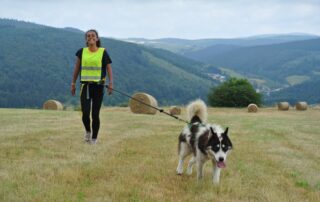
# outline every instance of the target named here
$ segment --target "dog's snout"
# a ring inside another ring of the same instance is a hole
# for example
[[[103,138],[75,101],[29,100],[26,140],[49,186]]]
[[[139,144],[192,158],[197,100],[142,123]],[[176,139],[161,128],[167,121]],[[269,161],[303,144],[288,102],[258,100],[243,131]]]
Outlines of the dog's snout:
[[[219,157],[219,161],[222,162],[224,161],[224,158],[223,157]]]

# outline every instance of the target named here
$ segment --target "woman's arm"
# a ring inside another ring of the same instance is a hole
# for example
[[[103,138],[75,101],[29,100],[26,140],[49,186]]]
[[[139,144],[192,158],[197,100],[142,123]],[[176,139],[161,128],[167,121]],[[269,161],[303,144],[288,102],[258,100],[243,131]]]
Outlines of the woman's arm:
[[[77,56],[76,61],[74,68],[73,76],[71,84],[71,94],[74,95],[75,95],[76,88],[75,83],[76,85],[76,81],[78,77],[80,70],[80,60]]]
[[[113,80],[112,71],[111,64],[107,64],[107,68],[106,66],[107,69],[109,81],[108,89],[108,93],[109,95],[112,94],[113,84]]]

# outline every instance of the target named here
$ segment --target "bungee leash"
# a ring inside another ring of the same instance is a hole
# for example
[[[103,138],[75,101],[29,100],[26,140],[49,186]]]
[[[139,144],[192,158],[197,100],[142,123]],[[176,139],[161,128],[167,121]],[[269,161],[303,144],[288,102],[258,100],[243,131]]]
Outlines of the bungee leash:
[[[191,123],[187,121],[178,117],[167,112],[162,109],[156,107],[148,104],[144,102],[141,101],[141,100],[134,98],[131,96],[127,94],[113,88],[110,88],[109,85],[105,84],[104,85],[105,87],[111,89],[111,90],[116,92],[124,96],[131,98],[131,99],[136,101],[142,104],[151,108],[155,109],[161,113],[163,113],[176,119],[180,121],[184,122],[188,124],[189,124]]]

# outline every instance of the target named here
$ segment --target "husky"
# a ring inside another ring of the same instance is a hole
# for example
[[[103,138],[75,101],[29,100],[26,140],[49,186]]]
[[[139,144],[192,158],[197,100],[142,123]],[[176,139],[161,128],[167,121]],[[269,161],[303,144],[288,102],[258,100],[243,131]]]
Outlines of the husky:
[[[213,124],[207,124],[207,106],[202,100],[198,99],[190,103],[187,107],[187,113],[189,124],[184,127],[183,130],[179,136],[178,151],[179,158],[178,165],[176,171],[179,176],[183,173],[183,164],[184,160],[188,155],[193,154],[193,155],[188,164],[187,170],[187,174],[192,175],[192,168],[195,162],[196,163],[197,173],[197,178],[198,180],[202,179],[203,175],[203,166],[206,161],[211,160],[213,164],[213,184],[219,184],[220,176],[221,169],[226,167],[226,161],[228,153],[232,150],[232,143],[228,136],[228,126],[224,131],[221,126]]]

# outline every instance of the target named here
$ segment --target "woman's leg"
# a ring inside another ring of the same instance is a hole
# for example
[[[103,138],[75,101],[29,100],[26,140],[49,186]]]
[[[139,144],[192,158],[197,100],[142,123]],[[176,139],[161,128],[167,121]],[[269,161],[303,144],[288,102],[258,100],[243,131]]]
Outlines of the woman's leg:
[[[102,103],[103,99],[104,91],[104,86],[99,85],[95,85],[93,90],[92,99],[92,138],[93,140],[97,139],[98,134],[100,126],[100,121],[99,116]]]
[[[87,90],[88,86],[89,88],[88,84],[82,84],[80,97],[82,113],[82,121],[85,128],[86,132],[91,132],[90,123],[90,109],[91,101],[90,97],[88,100],[87,92],[88,88]]]

